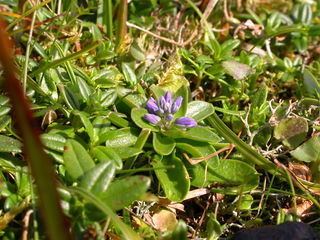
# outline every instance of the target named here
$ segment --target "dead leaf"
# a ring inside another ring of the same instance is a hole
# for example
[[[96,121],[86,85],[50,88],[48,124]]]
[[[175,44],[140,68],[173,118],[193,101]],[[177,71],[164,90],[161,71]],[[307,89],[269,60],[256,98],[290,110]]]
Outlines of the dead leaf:
[[[210,190],[206,188],[200,188],[198,189],[197,189],[189,191],[187,195],[184,200],[186,200],[202,196],[207,194],[210,193]]]
[[[310,171],[309,167],[303,164],[297,163],[289,163],[288,167],[291,172],[295,174],[298,178],[309,181],[311,181],[312,177],[311,171]]]
[[[285,212],[289,213],[293,213],[301,217],[302,217],[307,213],[308,213],[313,205],[313,202],[311,200],[307,200],[303,198],[297,198],[297,204],[296,208],[293,207],[289,209],[285,209]]]
[[[176,216],[172,211],[165,209],[161,209],[161,210],[155,213],[152,217],[153,224],[154,228],[162,232],[174,230],[176,225],[178,222],[176,218]]]

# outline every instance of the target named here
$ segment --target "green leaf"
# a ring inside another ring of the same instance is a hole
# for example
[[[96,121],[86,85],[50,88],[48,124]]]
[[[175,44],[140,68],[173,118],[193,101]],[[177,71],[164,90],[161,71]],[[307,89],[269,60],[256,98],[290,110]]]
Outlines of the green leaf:
[[[150,178],[144,176],[140,176],[136,175],[137,176],[132,176],[121,179],[122,180],[117,180],[111,183],[106,191],[100,194],[99,198],[114,210],[119,210],[131,204],[133,201],[138,200],[145,194],[150,185]]]
[[[122,62],[122,71],[124,75],[126,81],[132,86],[136,85],[137,84],[137,80],[136,76],[134,72],[130,66],[129,63]]]
[[[177,128],[171,128],[171,129],[164,132],[162,133],[169,137],[177,139],[183,138],[181,139],[187,139],[214,144],[221,141],[221,138],[207,127],[198,126],[198,127],[191,128],[186,130],[184,130]]]
[[[11,117],[7,115],[3,115],[5,116],[1,116],[0,119],[0,131],[2,131],[7,125],[8,127],[8,125],[11,121]]]
[[[66,143],[64,150],[63,158],[64,160],[66,170],[73,180],[75,180],[80,176],[90,169],[96,165],[88,153],[81,144],[76,141],[72,139],[68,139]]]
[[[86,83],[82,78],[78,77],[77,80],[77,85],[76,85],[79,90],[79,94],[80,93],[82,98],[86,100],[89,99],[92,93],[92,91],[88,84],[87,85],[87,81]]]
[[[92,50],[97,47],[102,43],[98,41],[96,42],[94,42],[88,45],[84,48],[81,50],[77,52],[75,52],[69,55],[53,61],[44,64],[39,67],[30,74],[32,77],[40,73],[44,72],[48,69],[53,68],[57,66],[65,63],[73,59],[78,58],[83,55],[83,54]]]
[[[131,54],[136,60],[141,61],[145,61],[145,55],[143,51],[140,47],[136,42],[133,42],[130,48],[130,52]]]
[[[131,109],[131,108],[140,107],[145,103],[147,99],[145,98],[144,94],[139,93],[132,91],[132,90],[121,87],[118,87],[117,89],[118,97],[120,98],[121,102]]]
[[[320,136],[315,136],[310,139],[294,150],[289,153],[295,158],[300,161],[307,162],[313,162],[320,161]]]
[[[140,108],[133,108],[131,112],[131,117],[134,123],[141,128],[151,129],[149,130],[156,132],[160,131],[159,130],[159,127],[155,126],[154,126],[150,124],[145,120],[144,120],[143,116],[148,113],[146,109]]]
[[[160,87],[156,85],[152,84],[154,85],[151,85],[150,89],[156,99],[158,99],[165,94],[166,91]]]
[[[320,92],[320,84],[318,79],[307,69],[305,69],[303,73],[304,87],[308,93],[312,96],[316,96],[316,94]]]
[[[249,194],[245,194],[240,197],[238,205],[238,209],[242,211],[247,211],[251,210],[251,206],[252,206],[254,200],[252,196]]]
[[[143,152],[141,149],[134,147],[130,147],[122,148],[124,147],[119,147],[117,148],[113,148],[114,151],[119,155],[121,159],[125,159],[136,156]]]
[[[279,140],[282,140],[284,144],[285,145],[289,147],[294,148],[298,146],[301,142],[303,142],[307,134],[308,130],[308,124],[307,120],[301,117],[296,117],[294,118],[288,118],[281,120],[279,124],[275,126],[274,133],[274,137]]]
[[[92,154],[97,158],[99,162],[112,162],[116,169],[122,169],[122,160],[120,157],[113,148],[108,147],[104,146],[97,146],[92,150]]]
[[[79,187],[81,187],[93,193],[94,194],[99,194],[106,191],[110,183],[113,178],[115,173],[115,169],[114,165],[110,162],[101,162],[86,172],[82,176],[80,180]]]
[[[0,152],[21,153],[21,149],[22,145],[21,142],[13,138],[7,136],[1,135],[0,136]]]
[[[230,186],[235,187],[229,189],[228,193],[237,193],[249,191],[257,187],[259,182],[258,174],[255,169],[248,164],[244,162],[237,160],[219,160],[217,156],[216,156],[204,161],[199,163],[195,165],[191,165],[190,163],[186,163],[186,166],[189,172],[192,181],[191,182],[192,185],[198,187],[203,187],[215,183],[220,183],[226,186]],[[189,155],[194,158],[205,157],[215,152],[215,149],[211,145],[203,143],[188,140],[183,142],[177,142],[177,147]]]
[[[223,233],[226,227],[226,225],[221,226],[221,225],[216,218],[216,216],[211,212],[210,214],[209,212],[206,228],[207,240],[215,240],[219,239],[219,238]]]
[[[110,131],[111,123],[106,116],[97,116],[92,122],[93,129],[94,139],[100,139],[98,138],[107,132]]]
[[[158,154],[163,155],[168,155],[174,150],[175,146],[175,141],[171,138],[167,137],[160,133],[153,133],[153,145],[154,149]]]
[[[106,133],[102,136],[100,136],[100,141],[104,141],[106,142],[106,146],[111,147],[127,147],[132,146],[136,143],[138,136],[139,132],[138,129],[134,128],[121,128],[123,129],[113,130]]]
[[[96,141],[94,133],[93,125],[92,124],[84,112],[76,111],[77,110],[73,111],[72,110],[72,114],[79,117],[80,120],[84,127],[86,132],[90,138],[91,141],[94,142]]]
[[[175,228],[170,235],[164,237],[164,240],[170,240],[174,239],[181,240],[188,240],[187,234],[188,232],[188,228],[185,222],[181,220],[179,220]]]
[[[175,116],[176,118],[185,116],[187,112],[189,104],[188,106],[189,94],[188,95],[189,89],[187,86],[188,85],[183,85],[174,93],[174,97],[177,98],[179,96],[183,97],[183,101],[181,106],[177,113],[175,113]]]
[[[156,155],[153,160],[152,164],[155,169],[155,172],[161,186],[165,193],[165,196],[172,201],[182,201],[185,197],[189,191],[190,185],[190,181],[188,173],[181,159],[173,155],[167,156],[162,157],[158,155]]]
[[[48,149],[56,151],[62,153],[64,150],[64,148],[66,141],[65,137],[64,137],[59,134],[50,133],[46,133],[41,135],[41,139],[45,147],[49,148]]]
[[[200,121],[206,118],[211,115],[214,111],[212,104],[202,101],[193,101],[188,104],[188,106],[186,116],[195,119],[196,121]]]
[[[60,91],[61,95],[67,106],[71,109],[78,109],[80,108],[80,104],[79,99],[73,92],[70,88],[65,86],[61,84],[59,84],[57,85]]]
[[[121,117],[117,114],[113,112],[111,112],[107,114],[107,118],[116,126],[121,127],[127,127],[129,126],[129,122],[123,118]]]

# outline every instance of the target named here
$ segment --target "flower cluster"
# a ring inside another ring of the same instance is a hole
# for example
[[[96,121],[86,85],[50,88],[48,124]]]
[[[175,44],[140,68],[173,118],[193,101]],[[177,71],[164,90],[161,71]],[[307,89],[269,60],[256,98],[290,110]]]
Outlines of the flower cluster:
[[[152,96],[147,102],[146,107],[148,113],[144,115],[144,119],[150,123],[167,129],[171,126],[172,122],[177,126],[184,128],[190,128],[194,127],[198,124],[194,119],[187,117],[181,117],[174,120],[174,114],[179,110],[181,106],[184,98],[180,96],[175,99],[173,98],[171,93],[168,90],[163,97],[162,95],[157,102]]]

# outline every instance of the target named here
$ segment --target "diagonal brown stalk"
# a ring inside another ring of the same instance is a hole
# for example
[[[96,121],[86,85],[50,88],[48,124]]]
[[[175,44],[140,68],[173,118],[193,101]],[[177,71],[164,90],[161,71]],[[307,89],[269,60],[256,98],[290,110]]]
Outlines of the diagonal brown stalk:
[[[47,235],[49,239],[56,239],[63,240],[72,239],[60,206],[58,193],[56,187],[55,177],[52,162],[43,150],[38,129],[36,127],[32,112],[31,112],[29,104],[25,96],[20,81],[16,78],[15,67],[13,62],[12,45],[9,39],[9,36],[6,31],[6,25],[0,18],[0,62],[4,70],[4,80],[1,84],[1,87],[8,93],[12,107],[13,119],[23,141],[24,153],[27,160],[36,184],[39,197],[40,210],[44,221]]]

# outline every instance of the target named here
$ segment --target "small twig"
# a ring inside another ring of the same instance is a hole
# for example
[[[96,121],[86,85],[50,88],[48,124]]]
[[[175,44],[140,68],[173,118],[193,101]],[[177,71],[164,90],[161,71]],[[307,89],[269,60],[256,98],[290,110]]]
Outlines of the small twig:
[[[5,213],[5,214],[0,217],[0,229],[1,231],[5,229],[10,222],[19,214],[24,210],[30,205],[30,200],[29,198],[25,198],[18,206],[14,207],[9,211]]]
[[[201,19],[201,22],[206,21],[209,16],[218,2],[218,0],[210,0],[206,7],[206,8]]]
[[[201,227],[207,214],[207,212],[211,204],[209,201],[208,201],[204,210],[199,221],[195,230],[193,234],[192,239],[195,239],[197,233]]]
[[[178,42],[174,40],[161,36],[143,28],[132,23],[128,22],[127,21],[127,26],[130,27],[137,29],[150,35],[161,40],[172,44],[181,47],[187,46],[198,34],[198,32],[196,29],[187,40],[183,42]]]
[[[136,25],[129,22],[126,22],[127,26],[133,28],[135,28],[152,36],[166,42],[170,43],[174,45],[181,46],[182,46],[184,45],[180,43],[168,38],[164,37],[161,36],[150,31]]]
[[[23,230],[21,238],[21,240],[26,240],[30,239],[28,237],[28,230],[30,221],[30,217],[33,212],[33,210],[31,209],[27,211],[23,219]]]
[[[264,178],[263,187],[260,201],[259,202],[257,213],[255,217],[256,218],[258,217],[260,213],[263,206],[263,202],[266,192],[266,185],[267,183],[266,178]]]
[[[192,158],[191,158],[185,153],[183,153],[183,155],[190,163],[190,164],[194,165],[203,161],[209,160],[209,159],[218,155],[223,152],[230,150],[230,148],[232,148],[236,145],[230,144],[229,146],[222,148],[215,152],[204,157]]]

